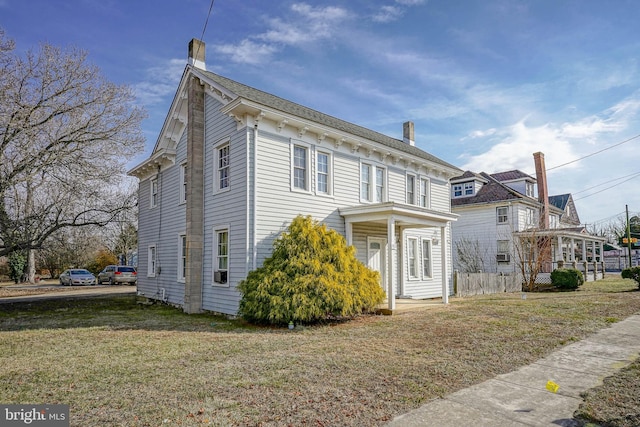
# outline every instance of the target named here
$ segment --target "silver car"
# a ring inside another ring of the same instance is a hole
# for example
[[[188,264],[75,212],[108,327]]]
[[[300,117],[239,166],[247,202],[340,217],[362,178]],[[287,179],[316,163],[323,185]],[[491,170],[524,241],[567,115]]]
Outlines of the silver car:
[[[135,285],[137,282],[137,273],[135,267],[118,265],[109,265],[97,274],[97,283],[102,284],[107,281],[109,285],[120,284],[124,284]]]
[[[59,275],[60,284],[69,286],[74,285],[96,285],[96,277],[92,273],[85,269],[68,269]]]

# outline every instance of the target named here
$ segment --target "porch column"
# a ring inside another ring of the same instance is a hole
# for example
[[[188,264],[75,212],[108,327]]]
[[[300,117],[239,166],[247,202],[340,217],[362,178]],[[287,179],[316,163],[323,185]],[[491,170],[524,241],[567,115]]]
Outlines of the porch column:
[[[441,226],[440,246],[441,244],[441,263],[442,267],[441,271],[442,279],[442,300],[444,304],[448,304],[448,297],[449,295],[447,283],[448,283],[447,264],[447,255],[446,232],[446,228]]]
[[[573,238],[571,238],[571,250],[569,258],[568,262],[569,261],[574,262],[575,260],[575,239]]]
[[[562,237],[563,236],[559,235],[557,237],[557,242],[558,254],[557,252],[555,261],[560,261],[560,260],[564,261],[563,244]]]
[[[388,302],[388,310],[395,310],[395,280],[394,267],[397,250],[397,246],[395,238],[395,220],[393,216],[389,216],[387,223],[387,238],[389,250],[389,255],[387,258],[387,272],[388,278],[387,282],[388,286],[387,292]]]
[[[352,230],[353,228],[352,223],[348,220],[345,221],[345,226],[346,242],[348,246],[352,246],[353,235],[352,237],[353,232]]]
[[[585,239],[583,239],[582,242],[582,262],[586,262],[587,260],[587,244]]]

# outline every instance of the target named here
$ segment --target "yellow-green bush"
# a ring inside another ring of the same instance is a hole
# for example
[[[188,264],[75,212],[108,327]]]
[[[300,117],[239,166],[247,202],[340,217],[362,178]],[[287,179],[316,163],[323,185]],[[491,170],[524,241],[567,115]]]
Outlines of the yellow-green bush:
[[[331,317],[349,317],[365,312],[372,311],[384,298],[384,292],[379,284],[379,274],[371,270],[355,258],[355,248],[346,245],[345,237],[310,218],[298,215],[292,222],[288,229],[275,241],[272,256],[264,261],[263,266],[249,273],[248,277],[239,284],[238,288],[242,294],[239,311],[244,318],[252,322],[278,324],[285,324],[292,321],[296,323],[308,323]]]

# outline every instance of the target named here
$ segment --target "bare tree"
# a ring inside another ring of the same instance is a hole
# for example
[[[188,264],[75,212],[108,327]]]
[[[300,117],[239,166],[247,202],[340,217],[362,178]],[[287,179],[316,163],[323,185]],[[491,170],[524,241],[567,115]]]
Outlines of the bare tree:
[[[141,108],[135,106],[133,92],[129,87],[116,85],[106,80],[96,67],[87,63],[85,52],[75,49],[67,51],[45,44],[36,51],[29,51],[22,57],[15,54],[13,42],[5,39],[4,33],[0,28],[0,257],[18,250],[27,251],[41,248],[49,236],[64,228],[93,225],[102,226],[110,222],[122,211],[131,207],[132,199],[118,190],[117,185],[122,178],[126,161],[143,146],[144,138],[141,131],[140,124],[145,115]]]
[[[543,232],[538,229],[530,229],[526,231],[514,233],[514,245],[516,257],[516,263],[523,280],[523,286],[526,290],[530,291],[534,290],[539,273],[546,272],[550,272],[552,267],[552,237],[549,230]]]
[[[462,237],[461,239],[455,242],[457,258],[457,266],[462,272],[469,273],[473,273],[482,271],[486,271],[485,262],[485,257],[488,251],[488,248],[482,246],[478,240],[466,237]]]

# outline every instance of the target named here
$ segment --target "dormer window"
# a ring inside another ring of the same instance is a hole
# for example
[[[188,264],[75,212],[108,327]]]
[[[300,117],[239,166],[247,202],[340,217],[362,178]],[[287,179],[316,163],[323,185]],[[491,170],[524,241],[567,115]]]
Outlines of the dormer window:
[[[474,186],[472,182],[468,183],[464,183],[464,192],[465,196],[473,195],[474,193]]]
[[[454,197],[461,197],[463,193],[463,185],[461,184],[457,184],[453,185],[453,193]]]
[[[473,182],[465,182],[467,183],[453,184],[453,198],[461,197],[472,196],[475,194],[475,187]]]
[[[529,182],[526,182],[526,196],[534,198],[535,197],[534,192],[534,184]]]

